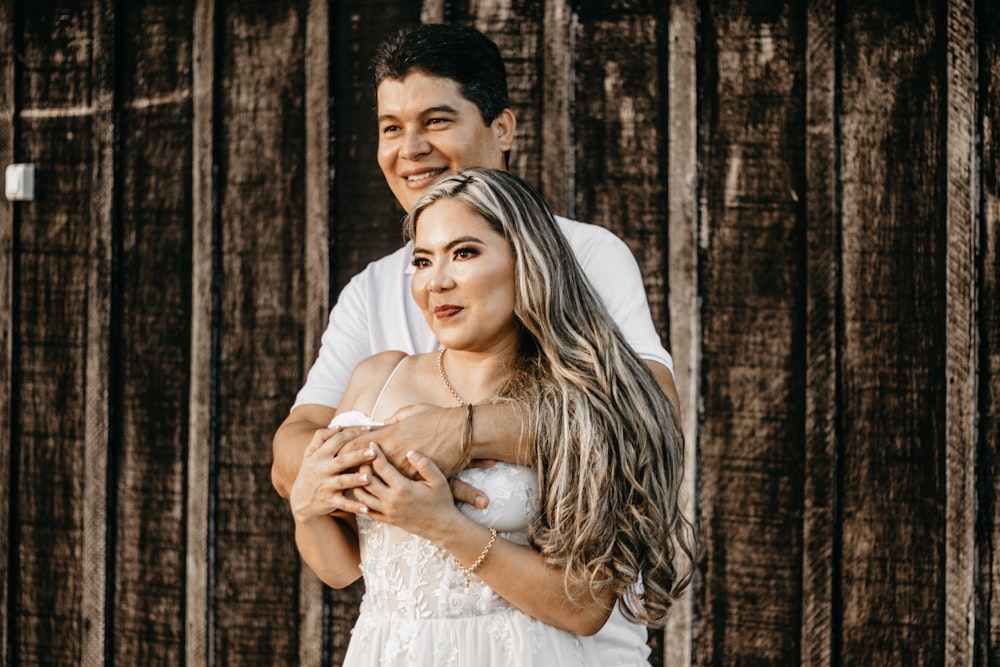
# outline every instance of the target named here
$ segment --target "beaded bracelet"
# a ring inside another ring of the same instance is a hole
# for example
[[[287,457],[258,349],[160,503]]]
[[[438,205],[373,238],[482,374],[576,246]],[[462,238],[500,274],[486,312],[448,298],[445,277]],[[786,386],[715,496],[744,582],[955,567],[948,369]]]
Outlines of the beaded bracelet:
[[[465,576],[465,593],[468,594],[470,587],[472,574],[483,562],[495,542],[497,535],[496,529],[490,529],[491,537],[481,553],[474,563],[468,568],[464,567],[457,559],[453,558],[458,566],[463,572]]]

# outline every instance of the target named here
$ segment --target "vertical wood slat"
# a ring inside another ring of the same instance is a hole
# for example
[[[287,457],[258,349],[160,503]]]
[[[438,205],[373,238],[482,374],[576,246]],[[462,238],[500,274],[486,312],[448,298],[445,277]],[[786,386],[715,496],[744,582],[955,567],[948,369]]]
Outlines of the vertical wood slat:
[[[696,520],[697,502],[699,401],[701,390],[701,327],[699,307],[698,260],[697,99],[697,3],[693,0],[670,2],[667,42],[668,59],[667,156],[668,250],[668,273],[671,353],[673,357],[675,383],[678,390],[685,447],[685,466],[680,510],[694,524]],[[694,578],[683,598],[676,603],[664,633],[664,664],[670,667],[686,667],[693,663],[694,636],[693,632],[695,589],[701,582]]]
[[[14,576],[14,556],[10,531],[11,521],[11,503],[14,495],[13,472],[14,444],[12,416],[13,394],[16,390],[13,386],[13,334],[15,269],[14,226],[18,217],[17,207],[23,205],[8,201],[5,196],[0,202],[0,295],[0,482],[5,490],[0,493],[0,662],[6,665],[12,662],[9,643],[11,620],[16,614],[12,603],[10,583]],[[15,134],[15,51],[14,0],[0,0],[0,168],[4,169],[15,160],[14,144]]]
[[[571,11],[565,0],[552,0],[545,3],[542,34],[542,70],[539,83],[539,94],[541,98],[541,134],[539,191],[555,212],[570,218],[575,217],[574,189],[571,181],[573,174],[570,119],[574,80],[572,50],[574,42]]]
[[[210,659],[222,664],[294,663],[299,655],[297,634],[298,602],[290,593],[298,587],[297,555],[287,504],[272,489],[270,470],[270,437],[287,412],[289,400],[301,381],[301,323],[306,305],[299,270],[305,258],[304,243],[305,68],[304,53],[307,1],[275,3],[264,1],[225,4],[225,13],[217,18],[222,37],[217,44],[218,107],[226,132],[216,135],[218,174],[216,190],[219,205],[216,231],[218,343],[212,363],[217,370],[215,400],[218,434],[210,482],[213,522],[210,596],[215,613]]]
[[[981,149],[980,168],[975,184],[980,188],[977,198],[980,209],[979,289],[977,333],[981,344],[976,367],[981,377],[977,403],[980,415],[978,458],[976,462],[979,521],[977,525],[976,544],[979,553],[977,587],[977,664],[1000,664],[1000,453],[997,446],[1000,441],[1000,6],[990,2],[976,2],[976,24],[979,101],[977,122]]]
[[[82,664],[100,665],[105,663],[107,566],[109,522],[108,474],[110,435],[111,348],[111,281],[114,222],[114,153],[115,121],[114,37],[115,19],[113,4],[107,0],[95,0],[93,4],[91,101],[92,108],[92,178],[89,198],[91,227],[87,276],[87,316],[85,390],[85,434],[82,554]]]
[[[704,584],[699,590],[698,664],[757,662],[792,665],[799,661],[802,600],[802,515],[804,454],[800,439],[805,424],[804,367],[805,227],[803,223],[805,157],[801,148],[805,131],[805,8],[798,4],[702,3],[699,88],[702,174],[701,253],[702,382],[703,418],[700,424],[700,522]]]
[[[209,593],[209,552],[212,499],[209,493],[210,466],[215,436],[213,425],[213,285],[214,263],[213,240],[216,214],[214,205],[215,179],[215,88],[216,69],[215,42],[216,4],[214,0],[195,0],[192,41],[193,122],[192,237],[191,355],[186,504],[185,638],[184,642],[185,664],[194,667],[215,664],[208,656],[213,644],[212,628],[214,621]]]
[[[837,526],[835,513],[837,445],[837,395],[839,255],[836,146],[836,9],[834,0],[811,0],[807,6],[806,103],[806,127],[805,143],[807,176],[806,223],[806,366],[805,479],[803,517],[803,599],[800,664],[812,667],[830,667],[837,663],[834,644],[837,622],[834,611],[835,583],[838,569]]]
[[[839,500],[843,539],[841,581],[843,616],[841,661],[845,664],[938,664],[944,661],[944,591],[945,483],[944,365],[945,333],[945,159],[945,26],[939,1],[910,4],[860,3],[845,6],[842,37],[842,263],[843,343],[841,359],[842,489]]]
[[[312,351],[319,349],[320,339],[327,321],[330,301],[329,279],[330,153],[329,101],[330,51],[330,10],[328,0],[310,0],[306,20],[305,77],[305,261],[304,269],[305,313],[303,338],[302,373],[304,378],[312,362]],[[324,648],[322,583],[309,567],[300,564],[299,596],[300,614],[298,639],[299,643],[299,664],[305,666],[320,666]]]
[[[18,550],[15,554],[18,590],[11,609],[16,632],[8,651],[14,664],[78,664],[84,659],[85,618],[94,619],[95,592],[84,580],[84,550],[91,557],[94,534],[88,524],[95,511],[95,487],[85,480],[100,434],[92,432],[96,417],[87,410],[87,398],[98,398],[97,411],[107,410],[99,389],[89,387],[86,363],[99,332],[88,337],[88,326],[102,323],[98,311],[88,311],[88,288],[93,265],[91,234],[100,234],[99,207],[92,207],[96,149],[103,146],[92,94],[106,89],[102,80],[94,91],[95,62],[109,54],[94,52],[95,36],[94,5],[88,0],[51,10],[24,3],[18,11],[22,45],[18,139],[22,159],[36,164],[36,200],[21,209],[17,285],[20,308],[14,334],[20,380],[16,389],[18,432],[12,435],[12,445],[18,452],[16,515],[10,528]]]
[[[948,0],[945,36],[947,45],[947,116],[946,125],[947,197],[945,244],[946,357],[945,362],[945,461],[946,475],[945,576],[944,663],[955,665],[973,663],[975,636],[975,544],[976,508],[975,493],[977,360],[976,327],[976,233],[975,136],[976,114],[975,85],[975,18],[970,3]]]
[[[501,4],[469,3],[468,17],[455,10],[451,19],[473,26],[488,36],[498,47],[505,63],[510,103],[517,120],[515,143],[510,156],[509,170],[537,188],[546,165],[541,162],[543,129],[542,113],[544,96],[539,93],[542,79],[542,63],[544,20],[544,6],[533,0],[519,0]]]
[[[193,1],[160,0],[156,2],[118,4],[117,26],[118,118],[117,217],[115,251],[119,255],[113,289],[117,311],[113,319],[115,350],[111,363],[115,374],[113,468],[117,497],[112,647],[114,664],[182,664],[184,660],[186,459],[190,416],[192,228],[192,48]]]
[[[583,5],[578,8],[575,40],[574,107],[570,109],[573,141],[577,214],[581,219],[607,227],[624,239],[635,255],[644,280],[653,321],[663,336],[669,325],[664,281],[666,257],[667,182],[665,156],[667,137],[660,121],[666,114],[665,86],[666,52],[664,45],[668,21],[667,4],[651,0]]]

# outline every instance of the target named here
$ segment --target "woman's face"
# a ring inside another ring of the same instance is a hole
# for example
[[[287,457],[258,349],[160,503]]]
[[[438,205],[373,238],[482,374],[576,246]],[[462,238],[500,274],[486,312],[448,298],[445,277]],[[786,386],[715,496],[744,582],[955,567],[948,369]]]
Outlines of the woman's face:
[[[445,197],[433,203],[423,210],[416,224],[413,258],[415,270],[411,283],[412,294],[440,343],[450,349],[486,352],[503,349],[517,342],[519,329],[514,316],[514,258],[508,243],[469,204]]]

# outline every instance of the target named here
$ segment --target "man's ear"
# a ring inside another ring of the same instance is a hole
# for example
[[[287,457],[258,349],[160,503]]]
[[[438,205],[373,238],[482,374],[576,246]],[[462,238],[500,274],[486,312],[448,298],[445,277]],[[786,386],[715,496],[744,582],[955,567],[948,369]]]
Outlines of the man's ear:
[[[513,112],[510,108],[504,108],[493,121],[491,125],[497,139],[501,151],[505,152],[510,150],[513,145],[516,127],[516,118]]]

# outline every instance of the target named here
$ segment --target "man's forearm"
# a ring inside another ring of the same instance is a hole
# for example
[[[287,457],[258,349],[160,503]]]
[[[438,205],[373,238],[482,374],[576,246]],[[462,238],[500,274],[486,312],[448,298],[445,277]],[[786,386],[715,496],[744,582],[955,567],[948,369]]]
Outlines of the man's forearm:
[[[472,426],[471,459],[493,459],[506,462],[530,465],[534,463],[534,444],[528,429],[527,407],[521,402],[507,402],[498,404],[475,405]]]

